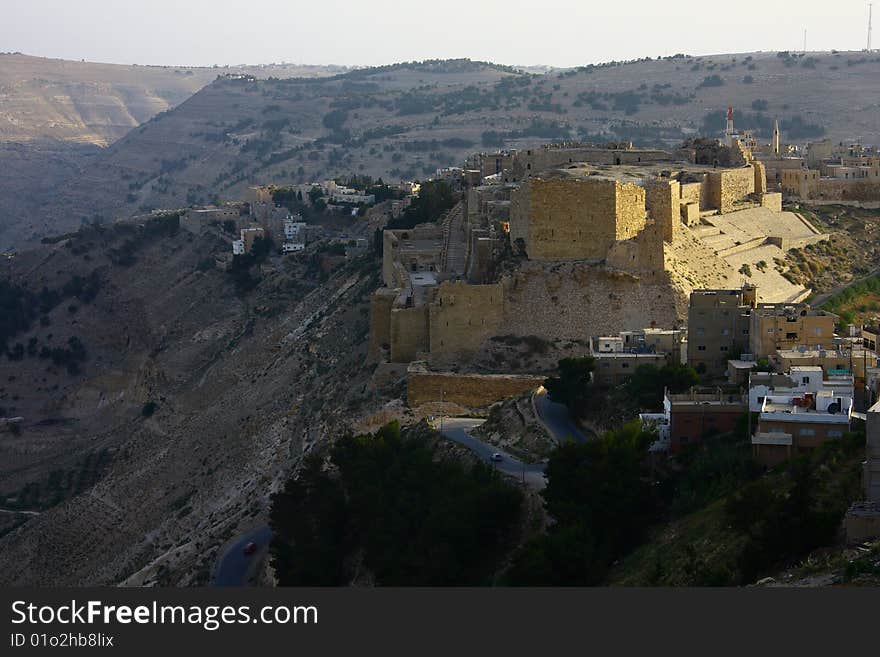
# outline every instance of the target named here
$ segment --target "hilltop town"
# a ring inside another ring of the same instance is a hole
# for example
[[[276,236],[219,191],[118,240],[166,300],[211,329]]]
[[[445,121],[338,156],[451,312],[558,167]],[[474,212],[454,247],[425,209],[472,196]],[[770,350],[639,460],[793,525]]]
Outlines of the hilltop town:
[[[848,483],[834,496],[834,527],[845,527],[844,546],[880,536],[880,407],[872,405],[880,391],[880,307],[853,301],[860,284],[874,294],[880,256],[866,236],[879,227],[880,152],[855,141],[789,139],[777,120],[768,137],[737,126],[738,110],[729,107],[724,129],[644,147],[625,140],[560,140],[480,150],[409,181],[360,173],[311,179],[302,172],[237,186],[241,198],[190,194],[186,205],[150,209],[114,222],[85,221],[79,230],[43,238],[39,249],[5,252],[5,296],[17,319],[2,328],[5,384],[0,390],[0,446],[18,465],[0,481],[3,558],[23,565],[6,578],[11,582],[61,581],[142,584],[199,584],[222,580],[230,543],[275,532],[272,557],[249,576],[264,583],[316,583],[287,572],[278,555],[295,543],[278,511],[295,502],[298,477],[325,477],[309,458],[343,459],[336,446],[359,434],[428,444],[434,457],[455,467],[490,465],[523,496],[483,573],[518,583],[540,583],[523,564],[528,549],[552,561],[552,506],[545,506],[548,464],[572,444],[585,451],[623,446],[645,509],[618,509],[640,527],[608,550],[582,582],[647,583],[645,560],[657,558],[646,532],[774,477],[773,496],[790,484],[788,468],[803,460],[824,468],[831,449]],[[718,573],[705,564],[682,575],[677,557],[649,576],[664,583],[749,583],[783,564],[777,560],[742,564],[738,554]],[[139,514],[126,535],[89,533],[90,521],[108,527],[133,513],[144,473],[162,484],[151,489],[155,508]],[[727,449],[738,471],[718,473],[718,490],[694,482],[704,461]],[[825,532],[786,550],[791,559],[832,541]],[[54,562],[32,552],[42,540],[65,554]],[[110,548],[116,556],[98,564],[90,552]],[[642,491],[647,475],[657,478],[657,491]],[[851,485],[854,468],[864,473],[858,486]],[[72,460],[68,445],[88,456]],[[38,436],[41,455],[27,448]]]

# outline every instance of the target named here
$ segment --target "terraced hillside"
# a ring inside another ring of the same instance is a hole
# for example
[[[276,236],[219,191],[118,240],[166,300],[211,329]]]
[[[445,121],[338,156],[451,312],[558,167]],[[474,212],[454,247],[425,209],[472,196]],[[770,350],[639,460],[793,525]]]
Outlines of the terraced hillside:
[[[137,66],[71,61],[16,54],[0,54],[0,143],[25,143],[35,141],[51,141],[92,144],[105,147],[157,114],[175,107],[221,74],[237,73],[267,77],[308,77],[340,71],[338,67],[297,66],[247,67],[195,67]]]
[[[283,65],[214,68],[116,65],[42,58],[18,54],[0,54],[0,251],[38,240],[46,231],[37,228],[43,205],[69,181],[76,181],[79,172],[96,155],[137,126],[177,106],[220,75],[243,74],[265,77],[310,77],[338,73],[346,69],[339,67]],[[67,227],[78,225],[77,219],[61,222]]]
[[[532,74],[505,67],[465,60],[422,62],[358,70],[322,79],[219,79],[170,112],[159,115],[97,155],[75,177],[58,182],[42,202],[17,218],[23,225],[16,237],[56,231],[98,214],[107,219],[150,208],[179,206],[219,197],[238,197],[250,183],[292,182],[359,173],[393,179],[426,177],[438,167],[460,163],[473,150],[518,146],[557,139],[605,140],[623,138],[647,145],[674,145],[689,134],[715,134],[722,129],[727,105],[736,107],[737,125],[768,137],[774,117],[779,118],[784,140],[799,143],[821,137],[880,142],[880,113],[878,109],[879,56],[860,53],[760,53],[695,57],[679,56]]]

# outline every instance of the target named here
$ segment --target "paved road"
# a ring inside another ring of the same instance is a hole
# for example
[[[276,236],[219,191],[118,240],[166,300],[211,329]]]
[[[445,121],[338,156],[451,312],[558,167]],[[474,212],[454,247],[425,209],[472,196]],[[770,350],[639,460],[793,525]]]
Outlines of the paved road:
[[[266,557],[271,536],[271,530],[266,524],[240,535],[228,544],[218,561],[212,584],[214,586],[246,586],[254,582],[259,566]],[[254,554],[244,555],[244,548],[251,541],[255,542],[258,547]]]
[[[551,401],[545,388],[541,386],[534,394],[533,399],[536,411],[540,420],[551,433],[556,441],[561,443],[566,440],[571,439],[577,442],[586,443],[588,438],[572,419],[567,409],[564,405]]]
[[[38,516],[42,512],[22,510],[6,509],[0,508],[0,513],[5,513],[10,514],[21,515]]]
[[[546,484],[544,473],[545,464],[528,464],[490,444],[484,442],[472,436],[469,432],[485,421],[481,419],[467,418],[444,418],[442,432],[445,437],[467,447],[478,455],[484,461],[504,473],[523,481],[530,486],[537,489],[542,489]],[[502,460],[498,462],[492,461],[491,456],[495,453],[502,454]],[[435,424],[439,429],[440,423],[438,419]]]

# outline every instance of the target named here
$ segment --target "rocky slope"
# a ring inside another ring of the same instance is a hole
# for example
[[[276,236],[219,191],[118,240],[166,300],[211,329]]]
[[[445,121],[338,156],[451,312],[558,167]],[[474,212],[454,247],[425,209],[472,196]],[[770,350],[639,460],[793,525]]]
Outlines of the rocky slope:
[[[87,229],[71,238],[6,261],[9,278],[34,290],[62,290],[74,274],[96,279],[94,298],[67,296],[16,340],[27,345],[64,345],[74,335],[83,341],[87,357],[73,374],[27,350],[21,360],[0,360],[0,403],[8,414],[24,417],[19,433],[0,433],[0,507],[32,510],[40,514],[20,515],[0,532],[0,583],[11,584],[190,584],[207,582],[217,551],[232,535],[265,522],[267,495],[311,445],[338,435],[353,417],[387,402],[370,384],[371,369],[365,365],[368,297],[377,284],[377,263],[369,257],[325,271],[319,258],[288,259],[272,256],[260,267],[261,282],[248,294],[237,292],[230,275],[213,267],[212,255],[229,247],[216,236],[190,237],[185,233],[157,234],[149,228]]]
[[[41,237],[58,231],[40,220],[40,208],[51,201],[57,189],[76,184],[79,173],[95,155],[136,127],[175,107],[221,75],[252,75],[265,78],[315,77],[343,72],[344,67],[283,65],[203,68],[193,67],[133,66],[61,60],[8,53],[0,55],[0,250],[15,246],[20,249],[23,241],[36,242]],[[65,213],[64,230],[78,226],[82,216]]]
[[[312,77],[345,70],[335,67],[281,65],[265,67],[186,67],[121,65],[45,58],[11,53],[0,55],[0,143],[43,141],[86,143],[105,147],[154,116],[178,105],[218,76],[233,73],[270,77]]]

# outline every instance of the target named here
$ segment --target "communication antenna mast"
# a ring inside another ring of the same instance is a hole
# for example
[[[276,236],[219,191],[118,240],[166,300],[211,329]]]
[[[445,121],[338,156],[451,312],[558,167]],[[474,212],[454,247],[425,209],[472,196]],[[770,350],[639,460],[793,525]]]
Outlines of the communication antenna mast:
[[[872,3],[868,3],[869,11],[868,23],[867,38],[867,46],[866,50],[871,53],[872,47],[871,41],[872,33]]]
[[[806,53],[807,47],[806,49],[807,43],[807,32],[806,28],[804,28],[803,35],[803,53]]]

